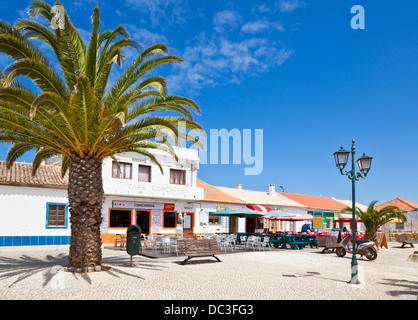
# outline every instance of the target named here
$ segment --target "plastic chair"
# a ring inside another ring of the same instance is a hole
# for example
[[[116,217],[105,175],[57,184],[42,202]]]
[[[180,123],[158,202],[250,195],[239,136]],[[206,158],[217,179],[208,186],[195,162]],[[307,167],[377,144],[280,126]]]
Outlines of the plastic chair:
[[[240,241],[241,245],[242,245],[246,246],[247,238],[247,236],[240,236]]]
[[[250,245],[251,245],[254,251],[255,251],[256,246],[257,248],[258,246],[260,251],[260,246],[259,239],[261,238],[254,236],[249,236],[247,240],[245,250],[249,244]]]
[[[235,246],[235,238],[230,235],[229,235],[225,237],[224,237],[221,242],[223,247],[225,251],[225,253],[227,252],[227,248],[230,247],[232,250],[233,253]]]
[[[178,238],[176,237],[172,237],[174,238],[170,238],[169,245],[169,253],[170,251],[170,254],[173,249],[174,251],[178,257]]]
[[[264,247],[268,247],[271,252],[270,237],[263,237],[263,239],[260,243],[260,246],[263,250],[264,252]]]

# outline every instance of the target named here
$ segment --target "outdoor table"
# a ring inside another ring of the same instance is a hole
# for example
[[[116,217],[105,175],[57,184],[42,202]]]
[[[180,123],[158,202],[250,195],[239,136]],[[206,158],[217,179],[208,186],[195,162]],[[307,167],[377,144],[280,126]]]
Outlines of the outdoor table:
[[[286,244],[289,240],[288,235],[283,233],[281,234],[277,234],[275,235],[275,239],[271,241],[274,243],[274,244],[276,248],[288,249],[287,248]]]

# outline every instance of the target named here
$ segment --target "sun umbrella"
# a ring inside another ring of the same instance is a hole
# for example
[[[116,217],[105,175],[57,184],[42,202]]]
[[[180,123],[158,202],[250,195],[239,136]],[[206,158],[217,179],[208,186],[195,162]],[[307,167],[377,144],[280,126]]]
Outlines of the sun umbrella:
[[[278,209],[274,209],[264,215],[265,218],[271,219],[275,219],[280,220],[280,218],[288,218],[293,217],[295,216],[284,211]]]
[[[265,216],[261,213],[251,209],[245,207],[240,209],[235,212],[235,216],[239,217],[252,218],[262,217]]]
[[[226,209],[223,209],[219,211],[217,211],[213,213],[211,213],[211,215],[218,216],[234,216],[234,215],[236,212],[228,208],[224,208]]]
[[[215,212],[210,215],[215,216],[219,216],[238,217],[252,218],[255,217],[261,217],[264,215],[258,212],[247,208],[243,208],[238,210],[232,210],[227,208],[222,210]]]

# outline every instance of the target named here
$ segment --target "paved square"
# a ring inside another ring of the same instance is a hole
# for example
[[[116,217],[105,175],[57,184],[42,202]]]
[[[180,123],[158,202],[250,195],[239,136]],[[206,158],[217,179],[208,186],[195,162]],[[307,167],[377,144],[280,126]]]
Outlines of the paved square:
[[[26,251],[22,248],[14,249],[0,249],[0,300],[31,299],[103,299],[216,300],[239,300],[243,299],[258,300],[364,299],[377,300],[398,299],[418,300],[418,263],[407,261],[408,257],[418,248],[400,248],[399,243],[389,243],[389,249],[380,249],[376,261],[358,258],[360,285],[347,284],[350,278],[351,254],[341,259],[333,253],[320,254],[321,249],[286,250],[278,249],[263,252],[251,251],[218,255],[222,262],[209,257],[192,259],[187,265],[180,265],[185,257],[148,258],[143,256],[134,256],[134,266],[130,268],[130,256],[124,251],[103,249],[103,264],[112,267],[109,271],[96,272],[85,274],[75,274],[58,270],[67,263],[68,248],[51,250],[39,248]]]

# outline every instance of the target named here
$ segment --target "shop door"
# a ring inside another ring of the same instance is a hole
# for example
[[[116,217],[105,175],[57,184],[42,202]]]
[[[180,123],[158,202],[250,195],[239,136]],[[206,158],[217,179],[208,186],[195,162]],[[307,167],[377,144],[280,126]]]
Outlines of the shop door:
[[[246,232],[253,233],[255,232],[256,224],[256,218],[246,218]]]
[[[147,235],[149,235],[150,231],[150,211],[140,210],[136,210],[136,224],[141,228],[141,232]]]
[[[237,233],[238,225],[238,218],[236,217],[229,217],[229,233]]]
[[[193,229],[194,223],[194,214],[192,213],[187,212],[184,217],[183,224],[183,237],[188,238],[193,238],[194,232],[194,227]]]

